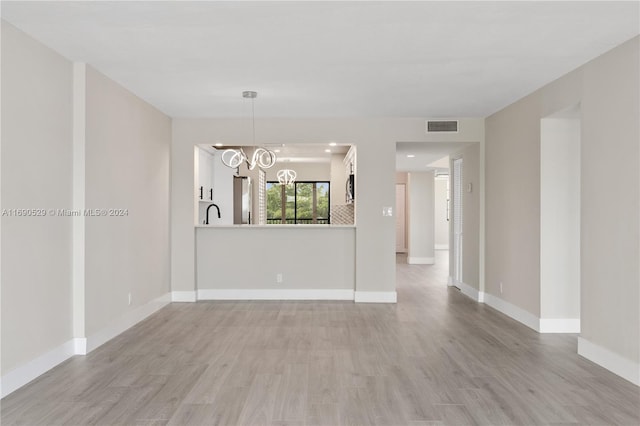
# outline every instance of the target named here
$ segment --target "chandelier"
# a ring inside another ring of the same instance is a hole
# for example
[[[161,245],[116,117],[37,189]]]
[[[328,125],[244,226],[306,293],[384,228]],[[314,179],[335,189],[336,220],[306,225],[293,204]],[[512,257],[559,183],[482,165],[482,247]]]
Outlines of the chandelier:
[[[294,183],[297,175],[295,171],[294,170],[286,169],[282,169],[277,172],[277,174],[278,182],[282,185],[288,185]]]
[[[246,162],[248,169],[252,170],[257,166],[267,169],[275,165],[276,161],[276,155],[273,151],[262,148],[257,148],[255,140],[255,118],[254,101],[257,96],[257,92],[253,91],[244,91],[242,94],[243,98],[247,99],[251,99],[252,111],[252,138],[254,149],[251,159],[248,157],[242,148],[236,149],[228,149],[224,151],[221,157],[223,164],[230,168],[238,168],[241,164]]]

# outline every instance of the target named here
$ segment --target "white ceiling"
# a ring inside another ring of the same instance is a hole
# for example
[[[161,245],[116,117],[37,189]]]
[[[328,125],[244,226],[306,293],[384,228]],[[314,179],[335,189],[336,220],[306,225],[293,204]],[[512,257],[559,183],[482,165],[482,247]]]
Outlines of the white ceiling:
[[[72,60],[87,62],[172,117],[247,116],[242,90],[257,90],[256,115],[298,117],[327,116],[484,117],[632,37],[639,33],[639,2],[274,2],[27,2],[2,1],[1,17]]]

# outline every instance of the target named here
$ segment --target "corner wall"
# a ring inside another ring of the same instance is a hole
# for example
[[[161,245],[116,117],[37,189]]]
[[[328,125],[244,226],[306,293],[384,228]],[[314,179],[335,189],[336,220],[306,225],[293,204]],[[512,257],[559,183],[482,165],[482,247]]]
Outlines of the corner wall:
[[[581,141],[581,332],[579,353],[636,383],[640,384],[640,284],[639,261],[640,256],[639,131],[639,36],[625,43],[487,118],[486,125],[486,291],[504,301],[528,318],[540,318],[540,119],[580,102],[582,116]],[[603,174],[609,171],[615,173],[616,180],[603,179]],[[504,291],[500,295],[499,282],[503,282]]]
[[[72,217],[58,217],[49,213],[49,209],[71,209],[72,203],[72,64],[61,56],[26,35],[3,20],[1,24],[2,38],[2,118],[1,199],[2,209],[35,209],[36,216],[2,215],[1,251],[2,255],[1,282],[2,294],[1,319],[3,395],[13,387],[14,381],[7,378],[9,373],[47,352],[54,351],[60,356],[68,356],[72,351],[68,344],[72,338],[72,297],[71,274],[72,254]]]
[[[79,63],[74,64],[2,20],[2,120],[1,209],[28,209],[29,215],[3,215],[1,240],[2,284],[1,338],[2,348],[2,398],[75,354],[84,354],[130,327],[169,301],[169,149],[171,133],[170,119],[96,71]],[[106,209],[106,216],[88,215],[84,209]],[[121,214],[113,213],[113,209],[123,209]]]
[[[639,67],[640,36],[635,38],[591,62],[584,67],[581,110],[582,114],[581,199],[581,338],[635,363],[635,383],[640,386],[640,145],[640,96]],[[616,174],[613,182],[603,178],[603,170],[612,170]]]
[[[169,151],[171,131],[171,119],[88,65],[86,76],[86,207],[92,209],[127,209],[122,216],[86,217],[86,269],[86,332],[88,337],[102,330],[119,317],[169,292]],[[131,293],[131,304],[128,298]]]

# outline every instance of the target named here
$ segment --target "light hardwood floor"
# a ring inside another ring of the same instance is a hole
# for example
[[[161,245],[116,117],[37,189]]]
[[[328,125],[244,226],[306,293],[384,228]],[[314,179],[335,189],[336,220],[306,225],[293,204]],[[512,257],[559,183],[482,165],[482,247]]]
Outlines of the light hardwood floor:
[[[545,425],[640,425],[640,389],[576,354],[576,335],[541,335],[446,286],[446,252],[438,252],[438,266],[418,266],[398,263],[398,304],[356,304],[349,302],[207,302],[172,304],[85,357],[76,356],[1,401],[1,425],[69,425],[212,425],[216,424],[295,425]]]

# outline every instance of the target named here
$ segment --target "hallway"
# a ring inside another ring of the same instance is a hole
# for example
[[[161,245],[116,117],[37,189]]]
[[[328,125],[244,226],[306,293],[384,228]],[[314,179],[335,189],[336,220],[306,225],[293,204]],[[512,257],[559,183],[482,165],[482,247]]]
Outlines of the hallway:
[[[576,335],[541,335],[483,305],[479,305],[447,285],[446,251],[438,251],[435,266],[397,264],[398,304],[355,304],[351,302],[219,302],[173,303],[85,357],[77,356],[2,400],[2,425],[100,424],[105,425],[210,425],[217,424],[340,425],[344,424],[413,425],[540,425],[544,424],[583,425],[636,425],[640,423],[638,388],[576,354]]]

